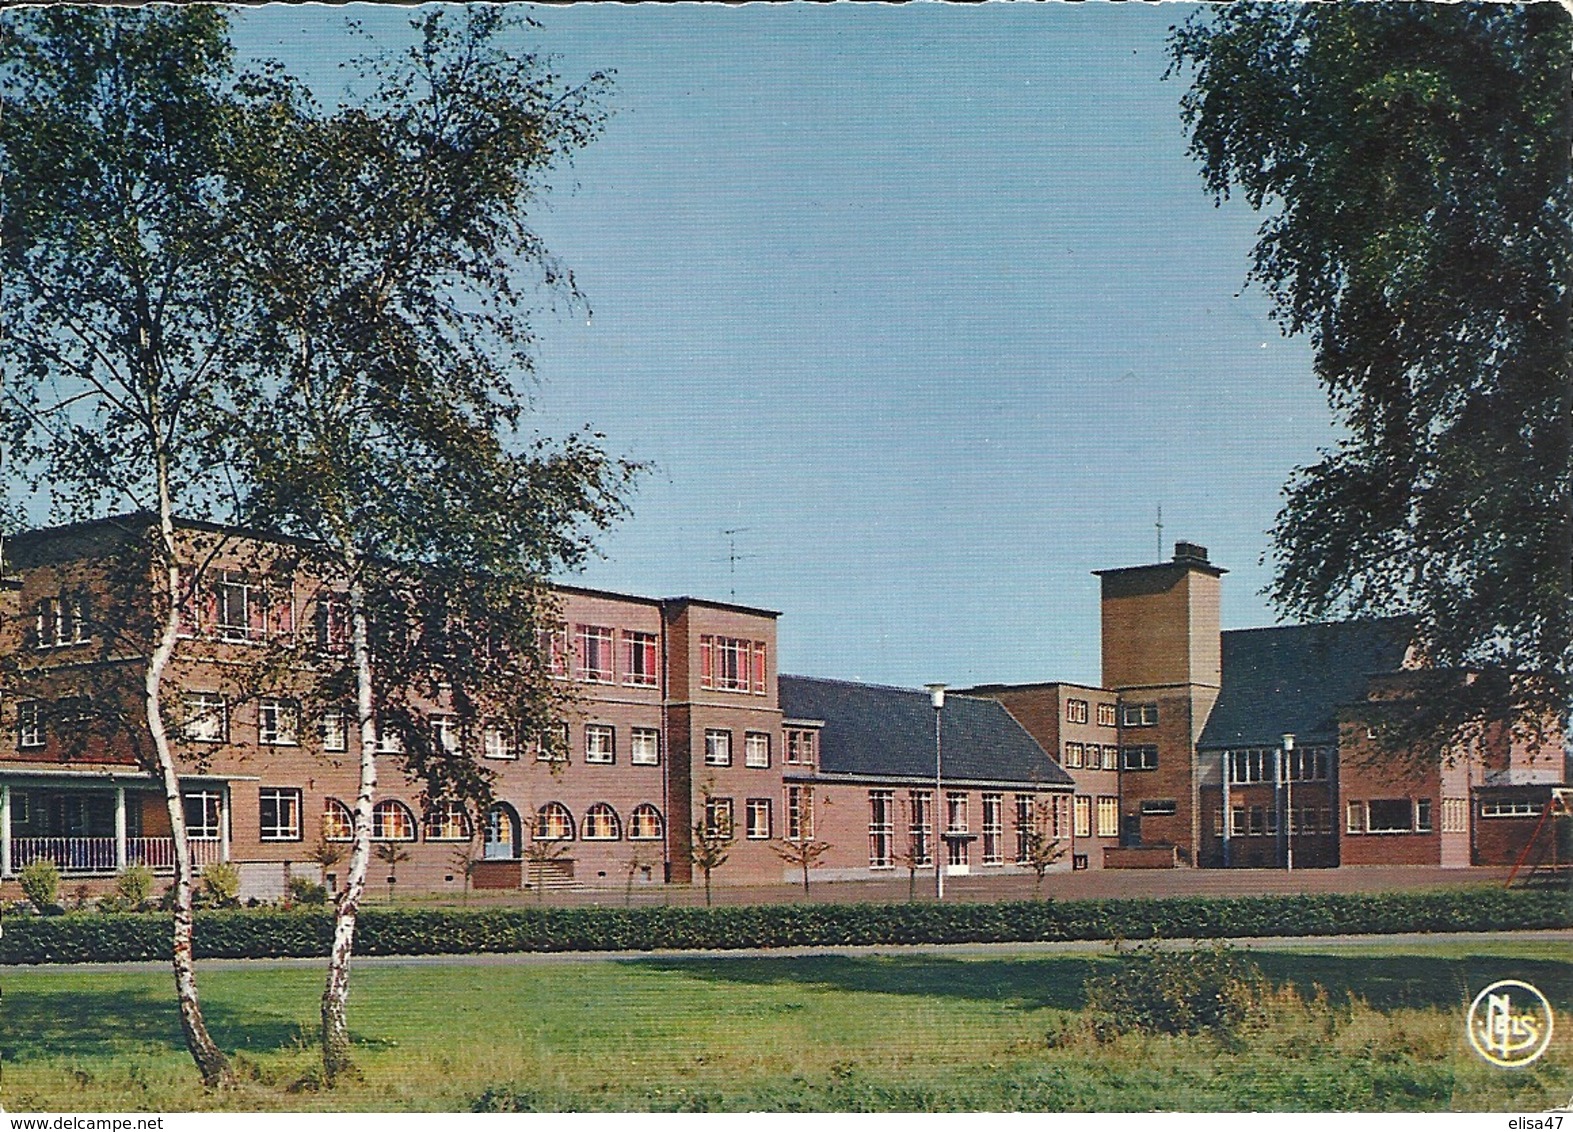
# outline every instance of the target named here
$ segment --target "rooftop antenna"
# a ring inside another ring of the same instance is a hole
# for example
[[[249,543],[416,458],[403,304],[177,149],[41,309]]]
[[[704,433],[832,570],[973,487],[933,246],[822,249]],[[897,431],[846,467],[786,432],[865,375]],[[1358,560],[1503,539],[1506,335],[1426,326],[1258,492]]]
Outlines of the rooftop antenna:
[[[735,535],[751,530],[751,528],[740,527],[736,528],[724,529],[720,532],[728,538],[728,545],[729,585],[731,599],[735,601],[736,597],[735,580],[735,566],[738,561],[758,557],[754,554],[738,554]]]
[[[1163,523],[1161,502],[1157,507],[1157,516],[1155,526],[1156,531],[1157,553],[1157,561],[1162,561],[1163,557]]]

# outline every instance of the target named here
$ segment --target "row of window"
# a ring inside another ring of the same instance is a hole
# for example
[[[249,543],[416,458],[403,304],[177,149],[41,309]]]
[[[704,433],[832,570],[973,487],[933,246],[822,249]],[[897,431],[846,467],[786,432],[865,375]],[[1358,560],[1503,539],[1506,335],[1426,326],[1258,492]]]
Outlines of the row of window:
[[[727,767],[733,765],[733,733],[726,729],[707,728],[704,733],[705,755],[705,765],[715,767]],[[768,768],[772,765],[770,735],[764,732],[746,731],[743,736],[744,766],[751,768]]]
[[[1332,761],[1332,750],[1327,747],[1304,747],[1285,752],[1279,748],[1255,747],[1224,751],[1224,757],[1231,784],[1245,784],[1286,781],[1326,781],[1329,777]]]
[[[1096,801],[1096,837],[1115,837],[1119,834],[1118,798],[1114,796],[1097,796]],[[1073,832],[1077,838],[1093,837],[1094,798],[1086,795],[1077,795],[1073,802]]]
[[[573,631],[574,648],[571,659],[571,672],[575,679],[588,683],[611,684],[619,682],[628,686],[656,687],[659,683],[658,638],[656,634],[642,631],[619,630],[607,626],[576,624]],[[542,633],[542,649],[549,659],[552,675],[566,678],[570,673],[569,631],[566,625]]]
[[[85,643],[90,639],[90,616],[88,599],[85,594],[63,593],[41,599],[35,605],[33,644],[40,649],[64,647]]]
[[[1056,839],[1064,836],[1064,798],[1054,798],[1041,805],[1030,795],[1015,795],[1016,842],[1014,859],[1019,863],[1028,862],[1032,851],[1031,833],[1035,828]],[[869,792],[870,817],[869,822],[870,867],[891,868],[898,862],[896,834],[898,823],[897,791],[875,790]],[[900,862],[914,867],[933,866],[932,791],[909,790],[903,806],[908,841],[899,855]],[[1004,822],[1004,794],[986,793],[981,796],[982,810],[981,843],[983,865],[1003,865],[1005,858]],[[948,834],[968,832],[968,795],[961,792],[948,792],[946,797]]]
[[[1348,802],[1346,808],[1346,834],[1374,834],[1429,833],[1432,829],[1432,804],[1429,798],[1401,799],[1352,800]]]
[[[1277,807],[1231,807],[1229,833],[1230,837],[1278,836],[1280,823]],[[1297,806],[1287,809],[1288,832],[1295,835],[1330,835],[1334,833],[1332,809],[1328,807]],[[1223,836],[1223,810],[1216,810],[1213,815],[1213,831],[1215,836]]]
[[[767,695],[767,642],[705,634],[700,636],[700,685],[702,689],[744,692],[760,695]]]
[[[1089,701],[1082,699],[1066,698],[1066,722],[1076,724],[1087,724],[1089,720]],[[1117,709],[1114,703],[1099,702],[1096,706],[1096,722],[1098,726],[1113,727],[1117,722]]]
[[[1091,769],[1136,771],[1155,770],[1158,766],[1158,746],[1151,744],[1135,745],[1120,747],[1087,743],[1067,742],[1065,746],[1063,766],[1068,769]]]

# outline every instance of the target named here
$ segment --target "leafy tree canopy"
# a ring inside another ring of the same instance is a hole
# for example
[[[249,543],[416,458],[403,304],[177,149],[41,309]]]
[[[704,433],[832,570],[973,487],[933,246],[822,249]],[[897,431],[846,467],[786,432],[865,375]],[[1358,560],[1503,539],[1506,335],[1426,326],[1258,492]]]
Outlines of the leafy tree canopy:
[[[1570,485],[1570,151],[1573,147],[1573,22],[1558,4],[1245,4],[1199,13],[1171,33],[1171,72],[1193,76],[1181,110],[1207,188],[1220,203],[1236,191],[1263,215],[1249,278],[1267,289],[1284,332],[1310,335],[1316,372],[1345,431],[1338,443],[1292,479],[1273,533],[1277,573],[1269,594],[1287,612],[1306,617],[1404,613],[1415,615],[1422,649],[1435,669],[1479,673],[1468,685],[1444,674],[1448,694],[1422,697],[1429,707],[1399,729],[1402,741],[1453,734],[1512,710],[1521,718],[1565,719],[1573,670],[1573,521]]]

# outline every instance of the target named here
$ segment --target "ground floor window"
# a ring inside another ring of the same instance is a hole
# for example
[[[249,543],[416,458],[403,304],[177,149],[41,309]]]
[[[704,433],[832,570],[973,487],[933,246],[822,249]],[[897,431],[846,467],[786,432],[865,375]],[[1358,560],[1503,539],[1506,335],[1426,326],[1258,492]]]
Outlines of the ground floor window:
[[[1118,799],[1112,796],[1099,796],[1097,803],[1097,836],[1102,837],[1118,837],[1119,829]]]
[[[1019,863],[1027,863],[1031,854],[1031,834],[1034,817],[1034,801],[1032,796],[1017,794],[1015,798],[1016,853],[1015,860]]]
[[[1411,832],[1413,828],[1414,814],[1411,799],[1384,799],[1372,800],[1367,803],[1367,831],[1371,833],[1388,833]]]
[[[1442,833],[1462,833],[1467,831],[1468,805],[1467,798],[1442,798]]]
[[[216,791],[192,791],[184,795],[185,820],[188,840],[215,841],[221,839],[221,795]]]
[[[587,840],[618,840],[621,836],[621,822],[614,808],[606,803],[595,803],[586,810],[583,825],[583,837]]]
[[[927,866],[933,864],[932,839],[932,794],[927,791],[910,791],[909,798],[911,813],[910,835],[911,847],[911,856],[916,866]]]
[[[720,838],[729,838],[733,836],[733,802],[731,798],[707,798],[705,802],[704,815],[705,828],[707,835]]]
[[[812,796],[810,788],[793,785],[787,787],[787,839],[796,841],[812,839],[814,835],[813,828]]]
[[[746,800],[746,837],[751,840],[768,840],[772,834],[771,809],[771,800],[767,798],[751,798]]]
[[[300,817],[301,805],[301,791],[294,788],[261,788],[260,793],[260,821],[259,836],[261,841],[292,841],[301,839]]]
[[[1002,795],[986,793],[982,795],[983,818],[982,833],[982,863],[986,865],[1003,863],[1003,844]]]
[[[662,837],[664,826],[660,812],[655,806],[648,804],[640,804],[634,808],[630,816],[629,831],[629,840],[656,840]]]
[[[1090,796],[1079,795],[1074,798],[1073,813],[1073,825],[1074,837],[1092,837],[1091,813],[1092,801]]]
[[[463,803],[456,800],[448,800],[434,804],[426,816],[426,836],[428,840],[455,841],[464,841],[470,837],[469,821]]]
[[[876,868],[890,867],[893,863],[894,813],[894,791],[884,790],[870,791],[869,852],[870,866]]]
[[[353,817],[349,808],[341,801],[331,798],[325,798],[322,819],[322,831],[324,840],[332,842],[346,842],[351,840],[353,835]]]
[[[416,828],[414,816],[407,806],[396,800],[388,799],[376,804],[373,810],[372,839],[380,841],[416,841]]]
[[[1541,812],[1541,806],[1539,802],[1516,800],[1497,800],[1493,801],[1482,801],[1480,809],[1481,818],[1537,817]]]
[[[532,835],[536,841],[551,841],[572,840],[574,836],[574,819],[566,806],[557,802],[549,802],[538,809]]]

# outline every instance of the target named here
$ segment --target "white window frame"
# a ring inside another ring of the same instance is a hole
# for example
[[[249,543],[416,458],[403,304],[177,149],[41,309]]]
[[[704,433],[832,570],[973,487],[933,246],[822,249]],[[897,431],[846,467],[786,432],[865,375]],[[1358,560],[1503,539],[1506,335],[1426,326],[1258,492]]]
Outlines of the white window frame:
[[[771,766],[770,736],[767,732],[745,731],[744,740],[744,767],[766,769]]]
[[[735,818],[732,797],[709,797],[704,799],[704,807],[703,811],[705,827],[707,835],[725,838],[735,836]]]
[[[1097,796],[1097,836],[1101,838],[1119,837],[1119,800],[1117,796]]]
[[[47,741],[44,723],[45,713],[42,700],[33,699],[17,701],[18,748],[23,750],[37,749],[45,746]]]
[[[1126,772],[1143,772],[1158,770],[1158,748],[1156,744],[1137,744],[1121,747],[1121,771]]]
[[[1121,725],[1128,728],[1156,726],[1159,720],[1159,710],[1157,702],[1122,704],[1121,719]]]
[[[447,754],[456,754],[462,749],[462,742],[458,722],[454,716],[443,714],[434,714],[428,717],[434,747]]]
[[[579,651],[576,667],[576,677],[584,683],[610,684],[615,682],[615,633],[613,629],[605,626],[582,624],[575,627]],[[592,667],[592,654],[597,663]]]
[[[1065,746],[1065,757],[1064,766],[1069,769],[1083,769],[1085,745],[1080,742],[1066,741]]]
[[[664,836],[665,828],[664,817],[658,807],[651,803],[640,803],[631,810],[628,828],[628,841],[660,841]],[[657,830],[653,833],[636,832],[642,818],[653,813]]]
[[[1092,834],[1092,797],[1088,795],[1075,795],[1073,801],[1073,836],[1080,838],[1090,838]]]
[[[259,842],[292,842],[302,840],[301,824],[302,792],[298,787],[263,787],[259,789],[258,831]],[[275,808],[271,820],[268,812],[270,805]]]
[[[300,706],[298,701],[283,697],[262,697],[258,703],[258,744],[266,746],[299,746]]]
[[[507,721],[492,720],[485,723],[483,727],[483,757],[496,760],[516,760],[520,757],[515,731]]]
[[[870,812],[869,829],[870,867],[876,869],[894,868],[895,808],[895,790],[871,790],[869,794]]]
[[[704,734],[705,751],[704,760],[706,766],[727,767],[732,766],[731,743],[732,732],[728,729],[706,728]]]
[[[795,841],[811,840],[814,836],[814,818],[811,788],[797,785],[789,785],[786,789],[787,840]]]
[[[595,802],[586,808],[583,820],[582,839],[588,841],[608,842],[621,840],[623,831],[621,819],[614,807],[605,802]],[[610,832],[600,832],[604,825],[603,817],[610,814]],[[597,832],[592,833],[593,825]]]
[[[817,730],[810,728],[787,728],[786,733],[786,749],[784,758],[786,765],[814,767],[817,761]]]
[[[999,793],[983,793],[981,797],[982,813],[982,865],[999,865],[1004,863],[1003,844],[1003,795]]]
[[[599,723],[589,723],[584,726],[584,762],[588,765],[611,765],[615,763],[615,729],[612,725]]]
[[[336,798],[326,797],[324,800],[322,818],[322,835],[324,841],[336,843],[348,842],[353,839],[354,821],[354,812],[347,804]]]
[[[1089,720],[1089,701],[1084,699],[1068,698],[1066,702],[1066,722],[1074,724],[1087,724]]]
[[[1096,725],[1102,727],[1118,727],[1118,714],[1117,705],[1105,702],[1098,702],[1096,706]]]
[[[372,840],[378,842],[413,842],[417,840],[417,832],[419,824],[410,808],[398,799],[384,799],[376,803],[373,811],[372,830]],[[402,836],[389,830],[390,825],[403,826],[408,834]],[[399,815],[392,823],[384,815]]]
[[[428,810],[425,816],[425,840],[441,842],[467,842],[471,836],[469,816],[462,802],[452,799],[435,802]]]
[[[745,800],[746,840],[769,840],[772,835],[772,802],[770,798],[750,797]]]
[[[629,765],[648,766],[660,766],[660,732],[658,728],[636,727],[631,729]]]
[[[226,743],[228,735],[228,702],[221,693],[206,691],[189,691],[184,693],[182,701],[185,712],[183,735],[188,742]]]
[[[654,687],[658,685],[659,641],[657,634],[640,631],[624,631],[625,661],[623,683],[630,686]],[[644,671],[647,663],[650,671]]]
[[[1468,799],[1461,797],[1444,797],[1442,800],[1441,833],[1467,833],[1468,823]]]
[[[348,748],[348,729],[347,724],[348,712],[341,706],[329,706],[324,708],[321,723],[322,744],[324,752],[345,752]]]

